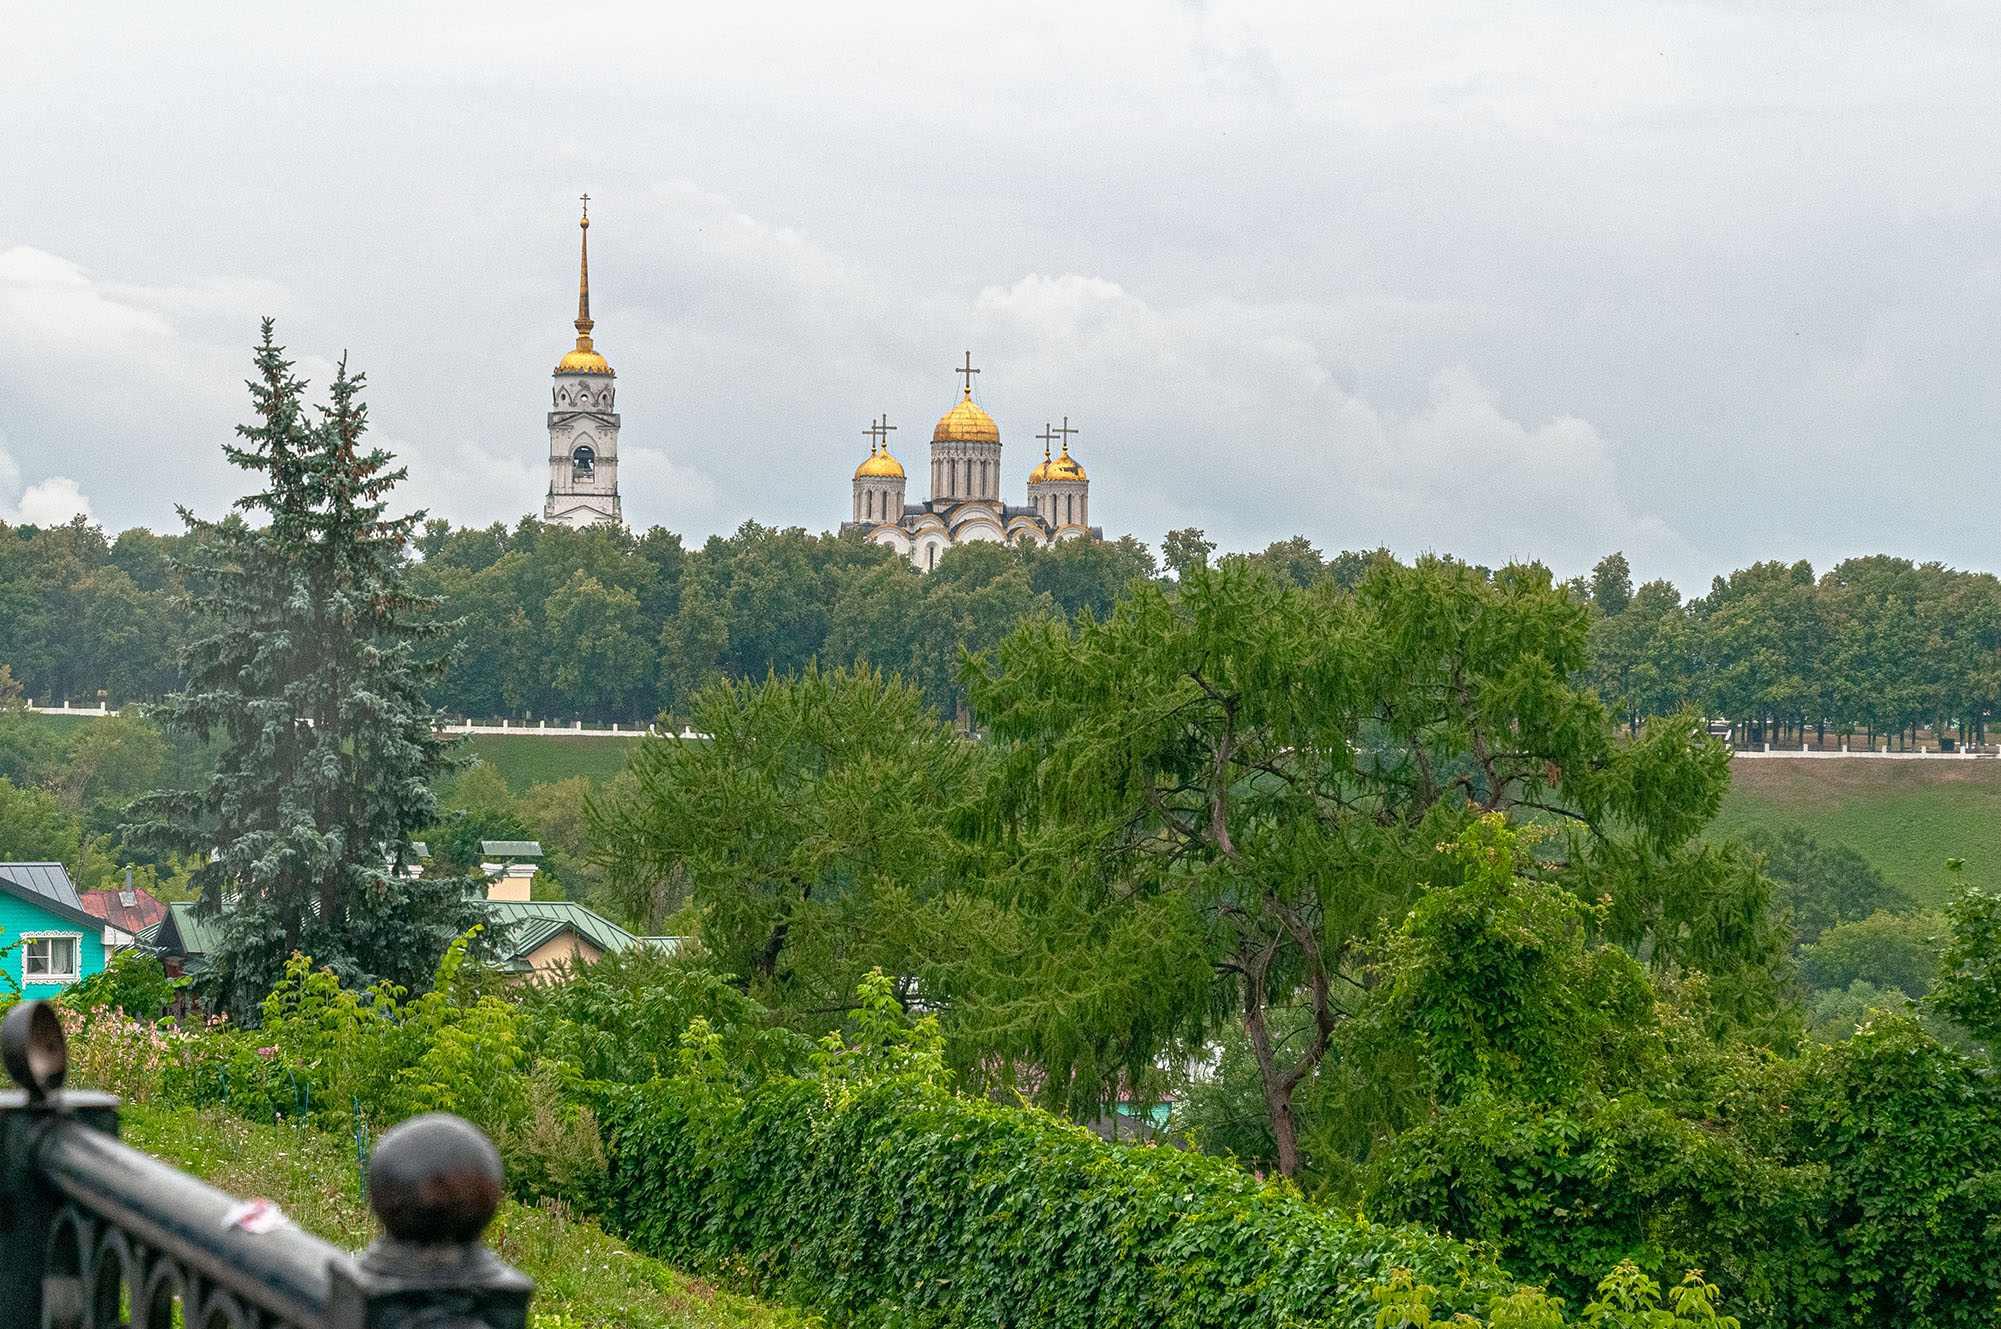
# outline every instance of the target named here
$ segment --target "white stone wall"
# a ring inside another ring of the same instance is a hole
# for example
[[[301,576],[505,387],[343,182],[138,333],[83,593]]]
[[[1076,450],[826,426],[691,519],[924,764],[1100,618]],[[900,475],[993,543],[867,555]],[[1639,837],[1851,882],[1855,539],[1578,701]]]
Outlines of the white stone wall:
[[[552,390],[552,409],[548,415],[550,482],[543,520],[581,527],[601,522],[621,523],[622,515],[618,484],[618,438],[621,418],[615,411],[615,382],[610,374],[556,374]],[[592,464],[586,468],[578,465],[578,449],[588,449]]]
[[[1090,526],[1088,500],[1088,480],[1057,480],[1029,486],[1029,504],[1053,532],[1071,526],[1086,528]]]

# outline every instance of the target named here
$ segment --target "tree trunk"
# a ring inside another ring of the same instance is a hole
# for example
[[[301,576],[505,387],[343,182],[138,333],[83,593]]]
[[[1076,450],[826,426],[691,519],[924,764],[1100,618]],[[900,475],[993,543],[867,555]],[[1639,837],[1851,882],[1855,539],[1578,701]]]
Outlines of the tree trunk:
[[[1278,1067],[1263,1003],[1263,964],[1255,983],[1247,977],[1247,986],[1256,988],[1258,1001],[1246,1004],[1245,1029],[1251,1039],[1258,1066],[1261,1091],[1274,1135],[1279,1172],[1289,1178],[1296,1176],[1300,1165],[1297,1124],[1293,1116],[1292,1091]]]

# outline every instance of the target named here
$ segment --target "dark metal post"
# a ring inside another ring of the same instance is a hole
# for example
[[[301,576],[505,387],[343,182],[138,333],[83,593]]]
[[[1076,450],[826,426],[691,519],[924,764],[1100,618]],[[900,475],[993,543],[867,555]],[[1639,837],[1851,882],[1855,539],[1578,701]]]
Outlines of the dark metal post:
[[[67,1116],[115,1138],[118,1132],[117,1099],[101,1093],[64,1093],[61,1087],[66,1074],[66,1046],[58,1018],[44,1002],[18,1003],[0,1026],[0,1058],[20,1089],[0,1091],[0,1193],[8,1202],[0,1205],[0,1305],[26,1325],[42,1325],[45,1303],[54,1311],[57,1324],[82,1312],[82,1269],[50,1266],[49,1240],[62,1199],[33,1166],[37,1150],[49,1130]]]
[[[234,1223],[236,1199],[118,1141],[117,1100],[103,1094],[62,1092],[67,1057],[59,1022],[45,1002],[17,1005],[0,1027],[0,1052],[20,1090],[0,1094],[0,1301],[7,1325],[97,1326],[119,1323],[121,1300],[130,1305],[132,1329],[165,1328],[171,1300],[179,1298],[186,1323],[242,1325],[279,1322],[305,1329],[525,1329],[533,1282],[492,1255],[480,1239],[504,1195],[499,1154],[475,1126],[442,1113],[414,1118],[383,1134],[369,1165],[370,1202],[386,1233],[357,1260],[295,1227],[256,1228]]]

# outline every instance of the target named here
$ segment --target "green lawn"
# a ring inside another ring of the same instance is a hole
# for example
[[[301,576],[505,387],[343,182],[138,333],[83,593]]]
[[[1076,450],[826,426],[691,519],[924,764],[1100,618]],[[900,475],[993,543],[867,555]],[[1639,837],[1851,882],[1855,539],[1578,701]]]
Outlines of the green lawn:
[[[616,738],[473,735],[469,742],[482,761],[494,767],[517,796],[532,784],[553,782],[581,775],[603,783],[620,773],[641,739]]]
[[[811,1325],[818,1321],[720,1290],[632,1251],[588,1219],[555,1204],[530,1208],[508,1200],[486,1236],[498,1255],[528,1273],[537,1283],[530,1323],[572,1329],[761,1329]],[[375,1236],[374,1222],[359,1194],[352,1141],[315,1130],[256,1125],[220,1110],[167,1109],[128,1104],[122,1110],[122,1134],[129,1143],[238,1196],[262,1195],[273,1199],[297,1225],[346,1250],[358,1250]]]
[[[1733,783],[1711,835],[1736,836],[1759,826],[1774,830],[1795,823],[1824,844],[1844,844],[1862,855],[1892,883],[1904,887],[1929,906],[1944,902],[1950,887],[1943,864],[1948,857],[1964,858],[1967,883],[2001,888],[2001,761],[1943,759],[1936,762],[1857,759],[1759,759],[1733,761]]]

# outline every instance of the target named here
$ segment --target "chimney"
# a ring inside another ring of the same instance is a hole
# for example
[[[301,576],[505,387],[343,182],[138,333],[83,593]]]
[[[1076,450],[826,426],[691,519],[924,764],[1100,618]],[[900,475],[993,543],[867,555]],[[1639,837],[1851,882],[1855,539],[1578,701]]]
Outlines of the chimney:
[[[487,898],[493,901],[511,901],[526,902],[532,899],[532,880],[537,870],[534,864],[517,863],[504,866],[482,863],[489,879]]]

